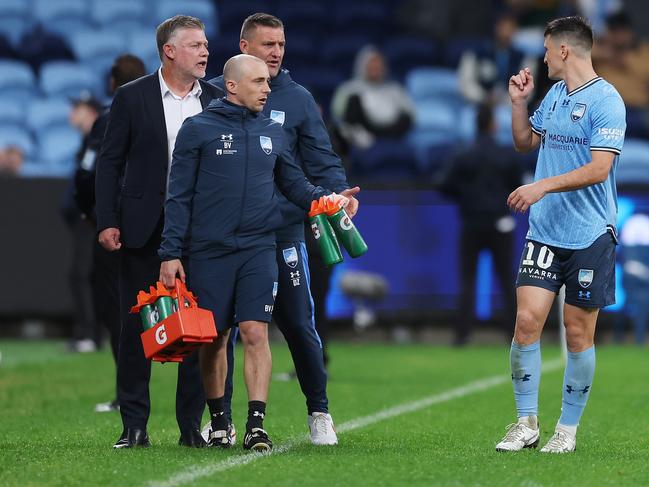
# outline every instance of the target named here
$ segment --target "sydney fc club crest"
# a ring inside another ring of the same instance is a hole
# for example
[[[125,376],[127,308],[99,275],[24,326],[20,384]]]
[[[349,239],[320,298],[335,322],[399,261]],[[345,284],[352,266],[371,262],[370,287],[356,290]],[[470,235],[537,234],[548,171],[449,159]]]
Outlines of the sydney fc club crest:
[[[571,112],[571,118],[573,122],[575,122],[579,120],[584,116],[586,109],[586,105],[582,103],[576,103]]]
[[[298,255],[297,251],[295,247],[291,247],[283,250],[283,257],[286,264],[291,268],[295,268],[298,263]]]
[[[579,269],[578,277],[578,281],[581,287],[588,288],[591,284],[593,280],[594,271],[590,269]]]
[[[268,155],[270,155],[272,151],[272,140],[270,137],[264,136],[260,136],[259,138],[261,147],[264,152]]]
[[[270,114],[270,118],[274,121],[282,125],[284,124],[285,120],[285,113],[284,111],[276,110],[271,110]]]

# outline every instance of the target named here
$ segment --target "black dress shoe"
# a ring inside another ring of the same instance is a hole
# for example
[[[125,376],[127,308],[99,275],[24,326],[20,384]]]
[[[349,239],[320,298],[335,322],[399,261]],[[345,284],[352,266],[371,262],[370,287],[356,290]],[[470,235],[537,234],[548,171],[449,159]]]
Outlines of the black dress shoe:
[[[118,449],[124,448],[141,447],[151,447],[150,442],[147,434],[145,430],[126,428],[122,433],[120,437],[114,445],[113,448]]]
[[[199,430],[197,429],[193,429],[182,432],[179,441],[179,445],[184,446],[195,448],[199,448],[208,447],[207,442],[203,438]]]

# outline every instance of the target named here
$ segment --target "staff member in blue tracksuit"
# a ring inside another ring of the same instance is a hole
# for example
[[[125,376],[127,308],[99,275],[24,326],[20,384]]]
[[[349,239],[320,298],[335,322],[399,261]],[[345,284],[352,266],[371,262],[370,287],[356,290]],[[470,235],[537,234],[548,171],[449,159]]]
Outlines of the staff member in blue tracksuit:
[[[226,348],[230,327],[238,323],[244,347],[244,375],[249,397],[248,419],[243,447],[259,451],[270,450],[272,444],[263,426],[271,367],[267,325],[271,320],[277,286],[277,265],[275,259],[275,230],[283,224],[274,182],[287,197],[305,211],[313,200],[325,194],[325,189],[309,184],[299,166],[285,150],[284,134],[280,124],[260,114],[268,98],[270,77],[266,63],[253,56],[242,54],[230,59],[223,68],[227,98],[214,100],[204,112],[187,120],[179,132],[174,151],[165,211],[165,224],[159,254],[162,260],[160,278],[168,286],[173,286],[175,276],[186,277],[180,258],[185,246],[187,250],[190,283],[202,306],[212,311],[219,331],[218,339],[201,349],[200,360],[206,397],[211,417],[210,446],[229,447],[228,424],[224,406],[224,392],[227,369]]]
[[[284,224],[277,234],[277,260],[279,272],[279,283],[273,318],[284,335],[292,355],[299,382],[306,399],[311,440],[315,445],[330,445],[338,443],[332,418],[329,413],[326,389],[327,375],[323,358],[321,341],[315,329],[313,300],[310,291],[310,276],[302,222],[306,217],[306,212],[281,197],[282,214],[286,215]],[[353,196],[361,189],[349,188],[340,158],[333,152],[327,131],[312,95],[303,87],[292,80],[287,70],[281,69],[285,46],[284,26],[281,20],[269,14],[257,13],[245,19],[241,29],[240,50],[263,60],[268,67],[271,77],[270,86],[272,90],[263,113],[283,126],[291,154],[300,164],[311,181],[350,198],[348,212],[352,217],[358,209],[358,202]],[[229,368],[226,401],[229,416],[232,393],[232,379],[234,344],[234,333],[229,346],[228,358]],[[219,77],[209,81],[218,86],[223,87],[223,78]],[[290,222],[295,217],[301,219],[300,223]]]

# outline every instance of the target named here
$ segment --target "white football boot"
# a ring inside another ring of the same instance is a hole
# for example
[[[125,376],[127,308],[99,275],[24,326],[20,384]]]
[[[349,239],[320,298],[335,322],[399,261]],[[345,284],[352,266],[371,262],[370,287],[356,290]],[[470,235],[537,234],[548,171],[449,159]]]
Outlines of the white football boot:
[[[336,445],[338,441],[334,425],[333,420],[330,414],[322,412],[315,412],[308,416],[308,423],[310,431],[311,441],[314,445]]]
[[[231,446],[235,445],[237,436],[236,431],[234,424],[230,423],[228,427],[226,432],[229,445]],[[210,435],[212,431],[211,426],[211,421],[208,421],[204,426],[201,432],[201,435],[205,441],[209,443]]]
[[[543,453],[566,453],[576,451],[576,427],[564,427],[558,423],[554,434],[546,444],[540,451]]]
[[[496,446],[496,451],[504,452],[505,451],[519,451],[525,448],[537,448],[539,441],[539,428],[537,416],[525,416],[518,418],[517,423],[509,424],[506,428],[507,432],[503,438]]]

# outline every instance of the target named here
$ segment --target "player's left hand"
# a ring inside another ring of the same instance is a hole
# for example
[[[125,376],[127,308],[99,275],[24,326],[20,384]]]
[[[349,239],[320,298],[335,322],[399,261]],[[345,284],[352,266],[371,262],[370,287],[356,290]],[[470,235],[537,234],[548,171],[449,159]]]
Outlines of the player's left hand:
[[[353,218],[358,211],[359,205],[359,201],[353,196],[360,192],[360,187],[356,186],[357,187],[350,188],[340,192],[340,195],[345,196],[349,200],[347,205],[345,208],[346,212],[350,218]]]
[[[507,204],[512,211],[524,213],[532,205],[544,197],[546,193],[539,181],[525,185],[519,187],[510,194],[507,201]]]

